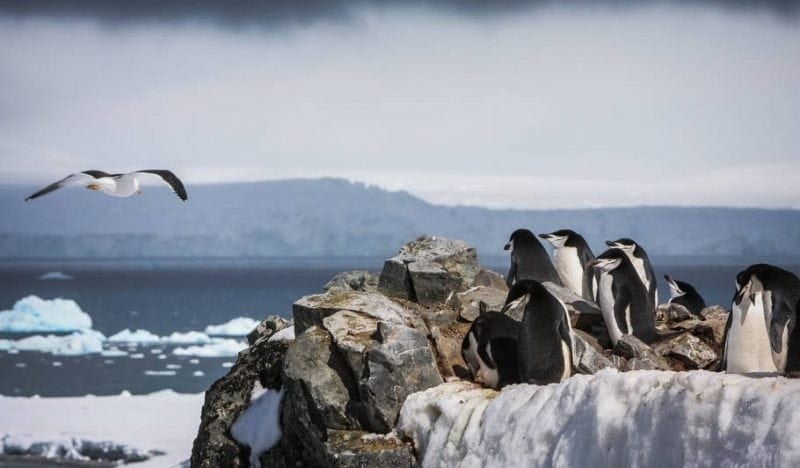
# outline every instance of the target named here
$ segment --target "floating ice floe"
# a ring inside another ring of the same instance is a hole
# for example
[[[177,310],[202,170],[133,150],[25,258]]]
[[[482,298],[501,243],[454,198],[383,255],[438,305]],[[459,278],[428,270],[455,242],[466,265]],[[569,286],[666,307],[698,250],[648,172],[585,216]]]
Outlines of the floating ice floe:
[[[50,300],[42,299],[35,295],[31,295],[17,301],[11,309],[0,312],[0,332],[13,333],[52,332],[70,332],[91,328],[92,324],[91,318],[87,313],[83,312],[75,301],[67,299],[58,298]]]
[[[160,337],[144,329],[138,329],[134,332],[127,328],[107,338],[109,342],[120,343],[140,343],[144,344],[155,343],[159,343],[161,339]]]
[[[561,384],[507,386],[500,393],[463,382],[448,383],[408,396],[402,408],[396,432],[413,440],[420,466],[582,466],[590,462],[596,466],[797,466],[800,456],[800,421],[797,410],[800,405],[800,381],[781,378],[755,378],[702,371],[681,372],[641,371],[621,373],[605,368],[594,375],[576,375]]]
[[[118,444],[110,441],[95,441],[70,437],[65,437],[42,440],[27,434],[5,434],[0,437],[0,454],[19,456],[35,456],[49,459],[114,462],[126,463],[146,461],[155,453],[142,450],[122,444]]]
[[[75,278],[70,275],[64,273],[60,271],[50,271],[43,274],[38,277],[39,280],[71,280]]]
[[[172,370],[146,370],[144,373],[149,376],[172,376],[176,375],[176,371]]]
[[[214,341],[207,334],[196,331],[191,331],[187,332],[175,332],[167,337],[162,338],[162,341],[174,344],[205,344]]]
[[[217,339],[217,341],[207,344],[196,346],[180,347],[176,348],[171,352],[175,355],[182,356],[211,357],[229,357],[238,355],[238,353],[247,347],[247,343],[231,339]]]
[[[223,324],[217,325],[210,325],[205,328],[205,332],[207,335],[218,336],[245,336],[251,332],[260,322],[254,319],[246,317],[237,317]]]
[[[120,357],[127,356],[129,353],[126,351],[121,350],[114,348],[110,349],[102,350],[101,355],[105,357]]]
[[[101,333],[94,330],[82,330],[82,331],[63,336],[51,335],[37,335],[17,340],[0,339],[0,350],[4,350],[48,352],[54,355],[77,355],[99,353],[103,352],[103,343],[106,337]]]
[[[204,376],[204,373],[202,371],[198,370],[192,373],[192,375],[196,377],[200,377]]]
[[[243,445],[250,447],[250,467],[261,468],[259,459],[262,453],[268,450],[281,439],[280,420],[280,404],[284,393],[282,388],[278,391],[270,389],[265,390],[259,384],[253,391],[249,405],[238,417],[230,428],[230,432],[234,439]]]

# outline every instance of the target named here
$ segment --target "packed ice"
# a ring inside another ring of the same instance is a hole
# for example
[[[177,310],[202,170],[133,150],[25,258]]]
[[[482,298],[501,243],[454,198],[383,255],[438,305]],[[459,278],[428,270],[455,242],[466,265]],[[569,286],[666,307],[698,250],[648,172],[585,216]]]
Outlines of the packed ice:
[[[17,301],[11,309],[0,312],[0,332],[13,333],[58,332],[72,332],[91,328],[92,324],[91,317],[81,309],[75,301],[67,299],[58,298],[50,300],[40,298],[33,294]]]

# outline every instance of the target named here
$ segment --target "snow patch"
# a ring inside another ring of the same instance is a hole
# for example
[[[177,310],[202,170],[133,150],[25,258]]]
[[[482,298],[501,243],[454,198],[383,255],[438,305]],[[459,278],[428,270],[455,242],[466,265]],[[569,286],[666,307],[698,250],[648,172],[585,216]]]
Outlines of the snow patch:
[[[758,379],[703,371],[681,372],[644,371],[622,373],[605,368],[594,375],[576,375],[563,383],[543,386],[512,384],[499,393],[464,382],[450,382],[409,396],[402,407],[397,432],[413,440],[422,466],[584,466],[589,459],[595,466],[739,466],[750,465],[773,466],[797,466],[800,455],[800,421],[796,410],[800,404],[800,381],[776,377]]]
[[[295,339],[295,335],[294,326],[289,326],[279,331],[269,338],[268,341],[290,341]]]
[[[205,328],[205,332],[207,335],[218,336],[245,336],[251,332],[260,322],[254,319],[246,317],[237,317],[223,324],[217,325],[210,325]]]
[[[35,295],[31,295],[17,301],[12,309],[0,312],[0,332],[15,333],[48,332],[71,332],[91,328],[92,324],[91,318],[87,313],[83,312],[75,301],[67,299],[58,298],[51,300],[42,299]]]
[[[262,453],[268,450],[281,439],[280,418],[280,405],[284,393],[283,388],[279,391],[270,389],[264,390],[259,388],[254,390],[249,406],[238,417],[231,427],[230,432],[234,439],[243,445],[250,447],[250,467],[261,468],[259,457]]]
[[[238,355],[238,353],[247,347],[246,343],[232,339],[222,339],[211,343],[199,346],[178,347],[171,352],[175,355],[182,356],[213,357],[230,357]]]

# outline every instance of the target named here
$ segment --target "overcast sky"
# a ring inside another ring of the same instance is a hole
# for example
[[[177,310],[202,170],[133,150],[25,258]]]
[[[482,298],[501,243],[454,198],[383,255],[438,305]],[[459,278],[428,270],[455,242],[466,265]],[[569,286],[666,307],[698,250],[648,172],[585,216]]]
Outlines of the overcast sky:
[[[389,2],[346,8],[335,2],[299,2],[306,11],[278,3],[275,11],[210,7],[214,2],[207,0],[195,11],[149,9],[151,3],[123,12],[103,7],[118,2],[74,2],[74,9],[45,1],[41,10],[14,1],[0,7],[0,181],[43,184],[81,169],[123,171],[144,168],[170,168],[189,184],[298,177],[338,176],[411,192],[431,202],[522,208],[652,205],[702,205],[800,207],[800,23],[796,1],[771,2],[763,9],[740,0],[733,9],[712,1],[689,7],[683,2],[655,2],[635,8],[627,2],[582,2],[567,8],[506,2],[497,12],[485,6],[462,10],[437,1],[434,6],[395,7]]]

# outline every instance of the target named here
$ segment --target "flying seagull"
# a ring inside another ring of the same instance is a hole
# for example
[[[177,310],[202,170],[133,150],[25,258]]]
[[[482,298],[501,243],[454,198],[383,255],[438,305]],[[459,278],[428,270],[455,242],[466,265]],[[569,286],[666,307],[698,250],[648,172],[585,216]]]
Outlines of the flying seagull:
[[[121,174],[110,174],[97,170],[88,170],[72,174],[43,188],[25,199],[27,201],[34,199],[52,192],[69,184],[82,184],[88,189],[100,191],[115,197],[128,197],[136,193],[142,193],[139,178],[141,176],[154,177],[170,186],[173,192],[183,201],[187,201],[187,194],[183,183],[170,170],[162,170],[148,169]]]

